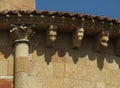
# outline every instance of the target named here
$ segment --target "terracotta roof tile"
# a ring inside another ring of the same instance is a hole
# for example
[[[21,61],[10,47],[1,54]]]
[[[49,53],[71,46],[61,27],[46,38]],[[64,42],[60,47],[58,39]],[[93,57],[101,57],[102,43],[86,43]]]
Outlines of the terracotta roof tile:
[[[52,16],[50,15],[60,16],[71,17],[82,18],[91,19],[95,19],[101,21],[113,22],[117,24],[120,24],[120,21],[116,19],[110,18],[112,17],[108,18],[104,16],[98,16],[91,14],[93,15],[88,15],[84,13],[80,13],[80,14],[72,12],[69,13],[64,11],[59,12],[53,11],[47,11],[43,10],[37,11],[36,10],[32,11],[28,10],[29,11],[24,11],[12,10],[14,11],[10,10],[12,11],[6,10],[3,11],[2,12],[1,10],[0,15],[15,15],[19,14],[24,15],[31,15],[29,14],[38,15],[46,15],[50,16],[48,15]]]

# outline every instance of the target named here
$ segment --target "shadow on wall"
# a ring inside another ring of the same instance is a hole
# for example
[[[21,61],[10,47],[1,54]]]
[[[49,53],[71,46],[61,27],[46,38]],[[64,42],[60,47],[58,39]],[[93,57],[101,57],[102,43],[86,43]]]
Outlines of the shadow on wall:
[[[14,41],[10,38],[12,37],[9,37],[9,31],[4,31],[0,32],[0,58],[2,59],[3,58],[7,59],[10,55],[14,54],[14,46],[12,42],[10,41]]]
[[[89,61],[95,61],[95,60],[97,61],[97,65],[100,70],[102,70],[104,66],[104,62],[105,60],[109,63],[113,63],[114,60],[118,65],[120,69],[120,57],[115,56],[114,53],[114,48],[112,42],[109,42],[109,47],[105,49],[100,53],[95,52],[94,49],[95,37],[84,37],[82,44],[82,46],[78,49],[73,49],[72,46],[72,34],[70,33],[64,33],[60,34],[58,33],[57,39],[53,47],[46,47],[45,40],[46,40],[45,37],[45,32],[36,32],[36,34],[31,40],[31,52],[29,53],[33,53],[34,49],[35,50],[37,51],[37,55],[40,56],[44,55],[45,56],[45,60],[48,65],[52,60],[53,58],[57,52],[57,57],[55,57],[56,60],[61,59],[65,64],[69,58],[70,60],[70,56],[71,57],[75,65],[79,60],[79,59],[84,58],[86,56],[88,56]],[[9,43],[5,45],[1,45],[0,48],[0,58],[7,58],[12,54],[14,53],[14,48],[12,44],[12,42],[11,44],[9,40]]]
[[[63,63],[64,61],[65,63],[66,59],[69,59],[69,57],[72,57],[72,59],[75,65],[77,63],[79,59],[83,57],[88,56],[88,59],[91,61],[95,60],[97,61],[97,65],[100,70],[102,70],[104,66],[104,60],[107,59],[105,60],[109,63],[113,63],[114,59],[117,65],[118,63],[119,69],[120,67],[120,57],[115,56],[114,53],[114,48],[112,42],[109,42],[109,47],[105,49],[100,53],[95,52],[94,49],[95,37],[85,37],[83,40],[81,48],[77,49],[72,49],[72,34],[70,33],[62,33],[62,35],[58,33],[57,39],[54,46],[52,47],[46,47],[45,42],[46,44],[45,37],[45,32],[37,32],[36,34],[31,41],[32,49],[31,54],[35,49],[37,52],[37,54],[38,56],[45,55],[45,60],[48,65],[52,60],[52,58],[57,52],[58,56],[58,57],[55,58],[58,59],[62,59]],[[68,58],[62,58],[67,55],[65,54],[70,54],[67,56],[69,56]],[[58,58],[59,57],[61,58]]]

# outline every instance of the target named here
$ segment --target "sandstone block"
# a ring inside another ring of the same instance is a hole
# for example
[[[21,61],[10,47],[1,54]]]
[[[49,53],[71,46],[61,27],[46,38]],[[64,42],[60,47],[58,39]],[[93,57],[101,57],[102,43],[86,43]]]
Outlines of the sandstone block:
[[[35,62],[33,62],[33,64],[30,75],[33,76],[43,77],[47,77],[48,71],[48,65],[44,62],[40,63],[42,62],[37,61]]]
[[[65,77],[68,78],[76,78],[77,66],[78,65],[74,64],[66,63],[65,66]]]
[[[57,88],[55,87],[60,88],[64,88],[63,85],[63,78],[49,77],[51,78],[48,78],[46,83],[47,87],[45,88]]]
[[[4,59],[1,59],[0,62],[0,76],[7,76],[7,67],[8,61]]]
[[[76,88],[77,84],[75,79],[65,78],[64,79],[64,88]]]
[[[11,58],[8,60],[7,73],[8,76],[13,76],[14,67],[14,63],[13,58]]]
[[[95,86],[95,82],[93,82],[85,80],[76,80],[76,87],[74,88],[98,88],[96,87]]]
[[[62,79],[65,75],[65,64],[63,63],[53,63],[53,76],[56,77],[62,77]]]
[[[29,84],[28,88],[47,88],[46,85],[47,87],[46,83],[47,79],[42,77],[35,77],[29,76],[28,81]]]
[[[77,76],[76,74],[77,77],[75,78],[79,79],[92,81],[93,82],[100,81],[104,80],[101,78],[105,77],[101,74],[103,73],[97,68],[99,67],[91,66],[90,67],[88,66],[80,65],[82,66],[78,65],[77,66],[77,74],[76,72]]]
[[[7,9],[8,10],[17,10],[15,9],[22,10],[35,10],[35,0],[4,0],[0,1],[0,9],[1,7],[0,11],[1,9],[2,11]]]

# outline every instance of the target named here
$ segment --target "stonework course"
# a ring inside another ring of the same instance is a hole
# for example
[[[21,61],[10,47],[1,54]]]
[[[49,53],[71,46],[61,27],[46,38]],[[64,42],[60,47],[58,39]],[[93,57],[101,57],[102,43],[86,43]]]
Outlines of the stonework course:
[[[19,0],[0,0],[0,7],[2,12],[0,12],[0,88],[120,88],[120,21],[110,18],[106,18],[102,16],[89,15],[83,14],[77,14],[73,13],[61,12],[49,11],[51,12],[40,10],[42,11],[29,11],[35,9],[35,0],[23,0],[25,1]],[[16,9],[20,10],[18,11],[11,11]],[[6,9],[11,10],[6,12]],[[21,11],[22,10],[30,10],[28,11]]]

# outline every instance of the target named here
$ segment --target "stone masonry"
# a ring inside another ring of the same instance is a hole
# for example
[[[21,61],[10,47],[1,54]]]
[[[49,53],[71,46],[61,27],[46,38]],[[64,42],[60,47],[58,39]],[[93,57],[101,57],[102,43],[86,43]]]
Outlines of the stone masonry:
[[[31,31],[22,30],[24,31],[22,33],[21,30],[18,30],[20,28],[24,29],[28,28],[22,25],[18,25],[15,27],[18,27],[17,31],[17,32],[13,29],[11,34],[8,30],[2,30],[3,25],[0,30],[0,88],[120,88],[120,57],[115,55],[113,42],[109,41],[101,42],[102,44],[107,46],[108,43],[110,45],[104,49],[102,49],[102,52],[96,52],[94,51],[95,41],[94,43],[95,37],[91,36],[84,36],[84,29],[79,27],[77,28],[81,30],[75,32],[74,35],[73,42],[71,37],[72,33],[68,32],[62,33],[57,33],[56,31],[57,27],[51,24],[48,28],[48,33],[46,38],[46,32],[44,31],[40,31],[36,30],[34,35],[30,38],[29,38],[31,34]],[[9,10],[17,10],[15,9],[24,10],[34,10],[35,8],[35,0],[1,0],[0,5],[1,11],[8,9]],[[100,36],[101,40],[104,37],[108,38],[110,36],[104,36],[101,37],[101,33]],[[76,49],[72,47],[80,47]],[[41,17],[45,17],[42,14]],[[14,30],[15,32],[16,34],[14,35]],[[47,43],[46,45],[46,41],[47,39]],[[120,47],[119,43],[117,43]],[[74,43],[74,45],[71,44]],[[110,39],[105,39],[108,40]],[[11,36],[12,33],[12,37]]]
[[[9,10],[17,10],[15,9],[20,10],[35,10],[35,0],[0,0],[0,11]]]
[[[92,37],[84,39],[81,47],[82,48],[77,50],[71,49],[70,40],[70,35],[68,34],[63,34],[59,36],[57,41],[54,47],[52,48],[46,48],[44,44],[45,42],[45,33],[41,32],[39,32],[32,38],[31,42],[31,46],[29,56],[29,61],[30,69],[28,79],[28,88],[78,88],[119,88],[120,86],[120,75],[119,77],[120,71],[119,72],[120,66],[120,58],[115,56],[114,55],[112,44],[102,53],[96,53],[92,51],[93,46]],[[5,47],[2,45],[7,44],[3,41],[4,42],[0,43],[2,48],[0,50],[1,53],[0,58],[1,67],[0,70],[0,88],[13,88],[13,82],[12,84],[13,74],[13,52],[14,50],[12,46],[10,49],[10,41],[8,37],[6,37],[8,36],[4,37],[4,40],[8,41],[7,45]],[[7,34],[9,32],[3,32]],[[5,36],[2,33],[1,36]],[[62,39],[64,36],[64,40]],[[64,42],[64,44],[62,43],[60,42]]]

